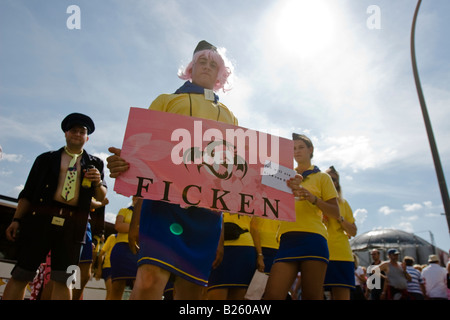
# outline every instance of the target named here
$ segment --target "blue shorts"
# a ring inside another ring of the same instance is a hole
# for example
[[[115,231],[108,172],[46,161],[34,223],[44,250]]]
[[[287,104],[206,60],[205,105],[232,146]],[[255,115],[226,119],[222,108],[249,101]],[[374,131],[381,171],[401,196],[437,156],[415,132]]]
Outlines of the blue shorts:
[[[280,244],[274,263],[279,262],[288,262],[310,260],[322,261],[328,264],[329,254],[327,240],[322,235],[314,233],[304,232],[288,232],[281,235]]]
[[[217,268],[212,270],[209,280],[208,286],[208,290],[220,288],[229,288],[242,287],[247,288],[251,281],[256,269],[256,259],[257,257],[255,248],[252,246],[224,246],[224,254],[222,262]]]
[[[111,278],[111,268],[109,267],[105,268],[102,269],[102,274],[101,278],[105,280],[105,281],[109,279],[107,278]]]
[[[328,289],[332,287],[343,287],[353,289],[355,288],[354,261],[330,261],[327,268],[326,275],[324,283],[324,287]]]
[[[89,222],[88,221],[85,239],[85,241],[82,247],[80,259],[80,263],[92,263],[93,259],[92,239],[91,226]]]
[[[262,251],[265,268],[264,267],[264,272],[267,274],[269,274],[271,269],[274,262],[274,260],[278,251],[278,249],[263,247],[262,246]]]
[[[150,264],[158,266],[184,279],[199,285],[206,286],[216,254],[221,232],[222,220],[222,214],[203,208],[196,207],[182,208],[178,205],[160,201],[144,200],[142,205],[140,221],[139,240],[140,246],[138,264]]]
[[[110,260],[111,262],[111,275],[112,281],[119,280],[133,280],[136,278],[137,268],[137,258],[138,256],[132,253],[127,242],[117,242],[114,246],[111,252]]]

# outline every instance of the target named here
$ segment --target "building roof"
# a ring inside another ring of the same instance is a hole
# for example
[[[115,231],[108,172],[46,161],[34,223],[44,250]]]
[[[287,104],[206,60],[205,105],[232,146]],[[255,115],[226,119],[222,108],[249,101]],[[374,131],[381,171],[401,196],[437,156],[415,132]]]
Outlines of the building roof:
[[[433,254],[437,254],[439,257],[441,265],[443,266],[447,263],[449,256],[448,252],[446,252],[418,236],[417,235],[400,230],[392,229],[382,229],[378,230],[373,230],[360,235],[349,241],[353,251],[359,258],[360,265],[367,266],[371,264],[372,260],[369,252],[373,249],[378,249],[381,255],[380,256],[381,260],[388,260],[387,250],[394,248],[400,251],[401,259],[407,256],[413,257],[416,263],[421,264],[427,264],[429,255]]]
[[[352,249],[355,250],[360,250],[376,248],[389,248],[409,246],[430,246],[433,245],[418,236],[401,230],[391,229],[382,229],[378,230],[373,230],[360,235],[356,237],[350,241]]]

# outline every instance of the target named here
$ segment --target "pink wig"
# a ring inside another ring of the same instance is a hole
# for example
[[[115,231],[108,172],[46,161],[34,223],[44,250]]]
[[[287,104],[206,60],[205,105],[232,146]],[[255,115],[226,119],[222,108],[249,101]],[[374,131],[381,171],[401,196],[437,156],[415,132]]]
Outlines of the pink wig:
[[[178,77],[183,80],[188,80],[192,81],[192,72],[193,66],[199,58],[201,56],[205,56],[210,59],[216,62],[219,68],[217,78],[213,90],[217,91],[221,89],[225,92],[231,90],[231,86],[228,80],[230,75],[232,74],[232,64],[226,59],[224,49],[218,49],[218,51],[212,50],[205,50],[199,51],[195,53],[191,62],[187,66],[184,70],[180,69],[178,72]]]

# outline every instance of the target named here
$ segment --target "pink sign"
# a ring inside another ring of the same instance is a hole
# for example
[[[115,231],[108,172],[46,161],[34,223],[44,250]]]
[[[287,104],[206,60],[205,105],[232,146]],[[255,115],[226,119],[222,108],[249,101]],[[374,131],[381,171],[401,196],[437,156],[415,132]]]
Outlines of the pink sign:
[[[131,108],[122,148],[121,156],[130,163],[130,169],[116,179],[114,190],[119,193],[128,197],[134,195],[148,199],[165,201],[183,206],[198,206],[220,211],[260,216],[272,219],[295,221],[294,197],[291,192],[287,192],[284,181],[296,173],[292,170],[293,162],[293,142],[287,139],[245,128],[215,121],[139,108]]]

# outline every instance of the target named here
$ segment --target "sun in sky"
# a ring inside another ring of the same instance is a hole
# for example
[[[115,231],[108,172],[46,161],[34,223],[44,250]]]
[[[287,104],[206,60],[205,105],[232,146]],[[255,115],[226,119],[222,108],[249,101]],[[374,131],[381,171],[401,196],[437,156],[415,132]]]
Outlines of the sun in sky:
[[[277,43],[278,48],[290,57],[303,58],[309,58],[319,53],[332,46],[335,40],[336,26],[335,20],[330,2],[316,1],[303,1],[294,0],[290,1],[284,1],[277,4],[273,15],[275,20],[274,23],[273,36]]]

